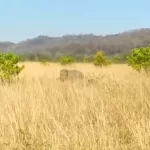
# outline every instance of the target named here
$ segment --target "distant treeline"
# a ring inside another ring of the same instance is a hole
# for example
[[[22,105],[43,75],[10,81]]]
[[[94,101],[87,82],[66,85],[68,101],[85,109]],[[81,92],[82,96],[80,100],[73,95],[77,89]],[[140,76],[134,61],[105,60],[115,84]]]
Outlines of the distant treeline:
[[[59,62],[59,61],[61,57],[62,56],[56,57],[51,57],[53,56],[47,53],[46,54],[42,53],[27,53],[25,54],[19,54],[20,58],[20,61],[41,61],[43,60],[51,62]],[[76,56],[70,55],[61,55],[64,56],[71,56],[73,58],[74,62],[92,62],[93,60],[93,58],[95,54],[90,54],[92,55],[74,55]],[[123,53],[125,54],[121,53],[117,53],[113,55],[107,55],[108,58],[112,61],[116,63],[124,63],[126,60],[126,56],[129,54],[125,53],[127,54]]]
[[[71,35],[67,35],[60,37],[39,36],[32,39],[29,39],[18,43],[4,42],[0,42],[0,51],[8,52],[9,51],[14,52],[20,55],[21,55],[21,60],[24,61],[30,60],[31,61],[39,61],[43,59],[50,61],[58,61],[61,56],[67,56],[69,55],[73,57],[75,61],[83,62],[84,61],[90,62],[93,58],[93,57],[99,49],[100,50],[104,51],[105,54],[111,58],[115,57],[116,60],[124,61],[125,59],[125,55],[126,55],[132,50],[130,49],[148,46],[150,43],[150,28],[145,28],[141,29],[133,30],[115,34],[105,35],[106,36],[99,35],[87,34]]]

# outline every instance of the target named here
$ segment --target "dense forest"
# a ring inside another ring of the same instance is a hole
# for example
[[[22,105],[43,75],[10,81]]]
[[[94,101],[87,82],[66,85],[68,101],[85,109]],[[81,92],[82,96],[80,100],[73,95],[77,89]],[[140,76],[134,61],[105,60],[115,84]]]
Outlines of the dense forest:
[[[56,59],[63,55],[70,55],[77,59],[80,59],[84,57],[92,57],[98,50],[102,50],[109,56],[116,55],[114,54],[124,55],[128,54],[128,53],[131,49],[136,47],[147,46],[150,42],[150,28],[141,28],[143,29],[139,29],[127,31],[120,33],[102,36],[102,35],[85,34],[75,35],[65,35],[61,37],[57,37],[39,36],[38,37],[17,43],[7,42],[0,42],[0,50],[3,51],[8,51],[15,52],[22,56],[25,60],[52,59]]]

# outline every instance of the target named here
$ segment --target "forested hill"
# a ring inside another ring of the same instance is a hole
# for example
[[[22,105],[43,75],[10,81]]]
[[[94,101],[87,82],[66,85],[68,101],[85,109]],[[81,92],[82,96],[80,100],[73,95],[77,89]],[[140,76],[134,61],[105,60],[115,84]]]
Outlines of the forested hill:
[[[147,46],[150,42],[150,28],[143,28],[141,29],[133,30],[120,33],[116,34],[103,36],[90,34],[82,35],[84,34],[76,35],[66,35],[62,37],[57,37],[39,36],[35,38],[20,42],[16,44],[11,42],[0,42],[0,50],[3,51],[12,51],[25,54],[40,54],[40,53],[48,55],[52,57],[58,57],[62,55],[70,55],[77,56],[90,55],[94,54],[97,50],[101,50],[105,51],[105,53],[110,55],[118,53],[127,53],[133,48],[141,46]]]

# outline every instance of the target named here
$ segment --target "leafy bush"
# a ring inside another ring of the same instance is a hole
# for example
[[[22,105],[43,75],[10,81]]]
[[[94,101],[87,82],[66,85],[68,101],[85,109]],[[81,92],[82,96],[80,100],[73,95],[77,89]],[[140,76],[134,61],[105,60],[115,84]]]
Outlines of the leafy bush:
[[[21,71],[23,70],[24,66],[19,67],[17,64],[19,61],[19,56],[16,55],[12,53],[0,53],[0,77],[2,81],[9,81],[13,78],[11,77],[18,76]]]
[[[41,59],[40,63],[43,65],[47,65],[49,63],[47,61],[43,59],[42,61]]]
[[[127,55],[127,61],[129,66],[130,66],[139,72],[140,72],[143,68],[145,72],[148,73],[149,73],[150,69],[150,46],[146,47],[137,48],[133,49],[129,55],[128,57]]]
[[[122,62],[121,56],[118,54],[117,54],[113,56],[113,61],[114,63],[118,63]]]
[[[105,55],[102,51],[98,51],[94,57],[94,64],[95,66],[99,66],[102,67],[103,66],[107,66],[111,64],[111,62]]]
[[[70,56],[62,56],[60,59],[60,63],[63,65],[69,64],[73,63],[73,58]]]

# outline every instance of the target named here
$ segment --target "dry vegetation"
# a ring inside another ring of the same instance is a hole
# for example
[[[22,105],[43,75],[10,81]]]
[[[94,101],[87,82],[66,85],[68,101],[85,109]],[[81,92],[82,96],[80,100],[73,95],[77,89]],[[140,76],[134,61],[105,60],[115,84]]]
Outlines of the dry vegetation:
[[[42,66],[41,64],[33,63],[26,63],[26,68],[21,74],[21,79],[18,83],[14,83],[10,85],[0,85],[0,149],[3,150],[146,150],[150,149],[150,87],[150,80],[144,75],[139,75],[126,65],[114,65],[109,68],[99,69],[90,64],[74,64],[70,67],[81,71],[87,75],[94,72],[95,76],[100,76],[94,84],[87,85],[86,83],[80,84],[60,83],[55,80],[59,75],[59,70],[63,67],[56,64],[51,64],[48,66]]]

